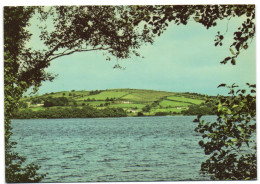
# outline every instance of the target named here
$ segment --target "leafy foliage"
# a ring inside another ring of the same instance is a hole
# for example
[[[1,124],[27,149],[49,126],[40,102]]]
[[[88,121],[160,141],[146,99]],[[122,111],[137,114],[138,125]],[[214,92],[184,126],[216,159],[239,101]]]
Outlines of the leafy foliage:
[[[102,90],[97,90],[93,91],[91,91],[90,90],[89,95],[94,95],[98,94],[102,92]]]
[[[150,105],[147,105],[141,109],[143,110],[141,111],[148,112],[151,110],[151,106]]]
[[[5,157],[6,166],[9,166],[7,167],[6,168],[6,181],[9,182],[16,183],[20,182],[24,183],[39,182],[47,175],[45,174],[38,174],[37,171],[40,167],[39,166],[32,163],[29,164],[24,167],[25,157],[19,156],[19,154],[14,152],[11,152],[5,155]]]
[[[109,117],[124,117],[126,116],[126,112],[121,108],[113,108],[97,109],[90,106],[88,106],[84,105],[83,108],[75,108],[77,107],[69,108],[63,108],[59,107],[51,108],[47,108],[43,110],[35,111],[30,110],[32,109],[27,109],[18,111],[15,113],[13,118],[18,119],[27,119],[48,118],[48,119],[55,118],[88,118]]]
[[[64,106],[68,105],[69,102],[67,98],[65,97],[57,97],[59,98],[48,97],[44,102],[44,107],[60,106]]]
[[[170,115],[170,113],[168,112],[157,112],[156,111],[155,116],[163,116]]]
[[[23,47],[25,43],[25,41],[29,39],[30,35],[24,28],[28,25],[28,21],[34,12],[34,8],[30,7],[5,7],[4,10],[4,72],[4,99],[5,129],[5,170],[6,182],[38,182],[45,177],[45,175],[37,173],[38,168],[40,167],[32,163],[27,165],[24,164],[25,158],[16,153],[12,149],[16,143],[9,140],[12,134],[11,129],[11,123],[10,119],[13,117],[13,113],[15,109],[17,109],[19,104],[17,103],[22,96],[23,92],[29,87],[28,81],[21,80],[16,77],[19,72],[19,64],[20,62],[18,58],[21,53]]]
[[[106,51],[110,54],[120,59],[130,57],[130,54],[140,47],[141,43],[148,42],[152,42],[151,37],[147,35],[143,36],[139,36],[139,31],[128,22],[127,17],[127,13],[124,7],[105,6],[73,7],[64,7],[60,6],[51,8],[47,11],[42,7],[4,7],[4,78],[5,87],[4,91],[5,95],[5,138],[6,158],[10,158],[10,162],[6,162],[6,182],[26,182],[39,181],[44,175],[37,176],[36,171],[39,167],[27,167],[33,175],[24,173],[22,168],[15,163],[17,159],[23,162],[22,156],[13,157],[12,147],[14,143],[9,141],[11,134],[11,118],[13,118],[14,112],[17,108],[17,105],[23,93],[31,87],[36,91],[41,86],[41,82],[48,80],[52,81],[54,77],[43,70],[48,67],[51,61],[59,57],[71,54],[77,52],[82,52],[98,50]],[[30,39],[31,35],[28,31],[29,21],[32,16],[36,16],[37,11],[40,16],[39,20],[49,22],[50,19],[53,24],[54,30],[50,32],[46,26],[41,27],[41,38],[46,48],[42,50],[36,50],[33,48],[26,48],[25,43]],[[10,168],[16,168],[16,171]]]
[[[194,21],[204,26],[208,29],[211,27],[217,26],[217,21],[225,19],[231,20],[232,18],[237,17],[246,16],[247,18],[241,25],[236,32],[234,32],[233,42],[230,46],[231,52],[231,56],[225,58],[221,63],[226,64],[229,60],[233,65],[237,64],[235,60],[242,51],[247,49],[251,40],[255,37],[255,5],[170,5],[166,6],[137,6],[137,11],[133,12],[137,16],[139,16],[138,20],[145,20],[146,24],[145,25],[154,35],[160,36],[166,29],[171,22],[177,25],[181,24],[186,25],[193,18]],[[219,31],[215,39],[215,46],[222,46],[223,44],[224,36]],[[142,10],[144,13],[139,14]],[[236,52],[232,51],[235,50]]]
[[[216,115],[217,113],[216,103],[215,100],[208,100],[204,103],[191,105],[188,109],[181,112],[182,114],[187,115]]]
[[[28,103],[24,102],[25,101],[20,101],[18,107],[21,108],[28,108]]]
[[[215,180],[247,180],[256,179],[257,175],[256,164],[256,107],[255,85],[247,84],[251,90],[247,95],[246,90],[242,89],[234,90],[237,86],[233,84],[232,86],[227,86],[230,90],[230,97],[218,96],[217,111],[217,122],[206,122],[202,119],[195,131],[201,133],[204,139],[199,142],[200,146],[204,149],[205,154],[210,156],[201,166],[201,171],[204,173],[211,174],[211,178]],[[221,87],[226,86],[222,84]]]
[[[235,61],[241,50],[247,49],[250,41],[255,36],[255,26],[254,22],[255,16],[255,9],[254,5],[172,5],[170,6],[58,6],[46,8],[41,7],[37,7],[39,17],[41,33],[40,37],[45,47],[44,49],[36,50],[32,48],[22,49],[19,55],[20,61],[19,65],[17,65],[20,69],[17,74],[18,80],[30,81],[30,85],[38,87],[41,85],[41,81],[48,80],[53,80],[54,76],[43,71],[50,65],[51,60],[78,52],[85,52],[98,50],[120,59],[128,58],[133,55],[140,56],[137,51],[143,44],[152,43],[155,36],[160,36],[166,29],[170,23],[186,25],[192,18],[197,22],[208,28],[217,25],[217,20],[228,19],[235,17],[247,16],[247,20],[244,21],[239,29],[234,34],[234,41],[229,48],[233,49],[232,55],[224,59],[221,63],[226,63],[229,61],[235,65]],[[215,43],[223,42],[224,37],[219,32]]]

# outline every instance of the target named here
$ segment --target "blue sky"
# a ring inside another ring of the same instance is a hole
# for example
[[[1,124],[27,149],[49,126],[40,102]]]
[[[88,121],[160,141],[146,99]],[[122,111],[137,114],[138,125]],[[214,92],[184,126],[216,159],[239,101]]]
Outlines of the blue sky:
[[[230,84],[235,83],[245,87],[245,82],[256,83],[256,75],[255,40],[252,41],[248,49],[240,54],[237,60],[237,65],[234,66],[229,63],[225,65],[218,63],[226,57],[231,55],[229,48],[232,42],[233,34],[240,24],[243,18],[231,19],[229,23],[225,20],[218,22],[218,26],[208,29],[192,20],[185,27],[184,25],[178,26],[171,24],[162,36],[156,38],[153,45],[143,46],[139,51],[144,58],[138,57],[118,61],[121,66],[125,67],[125,70],[113,69],[117,60],[106,61],[101,51],[78,53],[53,60],[47,71],[59,75],[53,82],[44,82],[40,88],[38,94],[62,91],[79,90],[113,89],[118,88],[152,89],[157,90],[179,92],[193,92],[211,95],[226,94],[227,90],[216,88],[221,83],[225,83]],[[222,47],[215,47],[214,42],[215,36],[219,30],[225,37]],[[37,44],[37,41],[32,40],[31,44]]]

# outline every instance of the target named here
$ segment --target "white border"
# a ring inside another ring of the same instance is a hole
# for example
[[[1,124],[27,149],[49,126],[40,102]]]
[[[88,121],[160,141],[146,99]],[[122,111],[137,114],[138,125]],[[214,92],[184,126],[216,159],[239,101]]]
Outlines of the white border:
[[[87,0],[79,0],[75,1],[67,0],[47,0],[43,1],[27,0],[1,0],[0,3],[1,7],[0,18],[1,22],[0,29],[1,34],[0,39],[1,46],[0,73],[0,123],[1,121],[0,131],[0,183],[5,183],[4,170],[4,134],[3,107],[4,103],[3,98],[4,100],[3,88],[4,84],[3,83],[3,6],[31,6],[42,5],[46,6],[57,5],[149,5],[147,4],[154,5],[180,4],[256,4],[256,11],[257,9],[256,18],[257,22],[256,23],[257,28],[259,24],[258,7],[259,1],[255,0],[212,0],[205,2],[205,0],[191,0],[187,1],[181,0],[151,0],[147,1],[143,0]],[[192,183],[197,184],[204,183],[202,184],[215,183],[226,183],[226,181],[192,181]],[[259,181],[251,181],[247,182],[243,181],[228,181],[228,183],[255,183]],[[256,51],[256,63],[257,71],[260,71],[260,66],[257,61],[258,59],[258,55]],[[186,184],[188,182],[166,182],[171,183]],[[257,41],[256,48],[258,48],[259,38],[257,35]],[[259,80],[259,76],[257,73],[257,85]],[[259,168],[258,169],[258,179],[260,177]],[[258,144],[258,161],[259,159],[259,148]],[[146,184],[156,183],[154,182],[146,182]],[[259,126],[257,126],[257,132],[259,132]],[[257,97],[257,105],[259,101],[260,101]],[[259,144],[259,135],[257,141]],[[155,182],[158,183],[166,183],[164,182]],[[124,182],[116,182],[119,184]],[[133,182],[136,183],[142,183],[140,182]]]
[[[147,4],[154,5],[160,5],[165,4],[163,5],[172,4],[256,4],[257,0],[246,0],[248,1],[242,0],[235,0],[237,1],[231,0],[210,0],[206,2],[205,0],[187,0],[189,1],[181,0],[159,0],[161,1],[155,0],[151,0],[147,1],[143,0],[78,0],[74,1],[68,0],[47,0],[43,1],[27,0],[9,0],[2,3],[6,6],[14,6],[37,5],[123,5],[149,5]]]

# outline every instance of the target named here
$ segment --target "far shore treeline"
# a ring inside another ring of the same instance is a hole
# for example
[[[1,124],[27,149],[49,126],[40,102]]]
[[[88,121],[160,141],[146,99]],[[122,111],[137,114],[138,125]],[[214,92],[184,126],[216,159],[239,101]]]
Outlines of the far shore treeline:
[[[109,89],[111,90],[79,91],[72,90],[68,91],[47,93],[43,95],[29,96],[30,97],[24,96],[19,103],[19,110],[15,112],[14,119],[61,118],[87,118],[110,117],[142,116],[155,116],[178,115],[217,115],[215,97],[193,93],[180,93],[150,90],[132,89]]]
[[[125,111],[121,108],[113,108],[97,109],[90,106],[85,106],[87,107],[79,108],[75,107],[69,108],[62,108],[58,107],[52,108],[47,108],[43,110],[35,111],[34,111],[30,109],[23,110],[16,112],[14,118],[17,119],[33,119],[44,118],[48,119],[59,118],[87,118],[108,117],[126,117],[127,115]]]

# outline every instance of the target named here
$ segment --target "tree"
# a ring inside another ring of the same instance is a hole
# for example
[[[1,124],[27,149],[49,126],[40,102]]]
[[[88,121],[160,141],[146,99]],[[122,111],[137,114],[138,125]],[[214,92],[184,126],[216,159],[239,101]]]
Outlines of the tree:
[[[14,143],[9,141],[11,134],[11,119],[15,110],[17,109],[17,104],[23,93],[31,87],[36,91],[41,86],[41,82],[48,80],[52,81],[54,77],[43,70],[48,67],[51,61],[59,57],[71,54],[75,52],[84,52],[98,50],[106,51],[114,56],[118,58],[127,58],[134,50],[139,48],[142,43],[150,41],[145,37],[143,37],[138,34],[136,29],[116,15],[128,16],[124,11],[124,7],[102,6],[91,6],[87,7],[52,7],[49,11],[45,12],[43,7],[4,7],[4,80],[5,86],[4,90],[5,96],[5,146],[6,168],[6,182],[36,182],[41,180],[45,176],[36,174],[38,166],[30,165],[24,168],[21,167],[25,159],[12,151]],[[31,35],[26,29],[29,24],[29,19],[35,15],[36,9],[38,12],[42,21],[52,18],[55,29],[52,33],[42,27],[41,37],[46,47],[43,51],[25,47],[25,42],[29,40]]]
[[[138,112],[137,115],[138,116],[143,116],[144,114],[142,112]]]
[[[64,106],[68,105],[69,102],[67,98],[65,97],[60,97],[56,98],[49,96],[51,97],[46,98],[44,101],[44,107],[60,106]]]
[[[231,98],[222,96],[218,97],[218,117],[217,122],[203,124],[205,121],[201,121],[196,130],[202,133],[202,138],[208,138],[208,142],[200,141],[200,144],[206,155],[211,154],[211,157],[201,164],[201,170],[203,173],[210,174],[212,179],[221,180],[227,179],[238,180],[256,179],[256,155],[255,138],[251,139],[253,145],[249,145],[249,140],[255,132],[255,123],[250,121],[256,116],[255,103],[255,96],[247,94],[245,94],[245,90],[241,89],[234,93],[234,87],[232,84],[230,93],[232,96]],[[243,49],[246,50],[255,35],[255,5],[195,5],[187,6],[153,6],[137,7],[137,9],[143,9],[148,11],[144,14],[140,20],[147,16],[146,25],[150,31],[159,36],[160,36],[171,21],[178,25],[182,24],[186,25],[191,18],[204,26],[208,29],[217,25],[217,20],[227,19],[230,20],[234,17],[246,17],[237,31],[234,32],[233,42],[230,46],[230,56],[223,59],[220,63],[225,64],[229,61],[232,65],[236,65],[236,60]],[[215,38],[215,46],[222,46],[222,42],[225,38],[219,31]],[[244,143],[252,153],[246,153],[239,150]],[[151,9],[154,15],[148,14]],[[229,143],[224,144],[225,140]],[[248,87],[254,87],[254,84]]]
[[[235,47],[236,52],[232,52],[233,56],[225,58],[221,63],[225,63],[230,60],[234,65],[236,58],[242,49],[246,49],[251,38],[254,38],[255,28],[254,24],[255,14],[254,5],[185,5],[179,6],[174,5],[170,6],[79,6],[65,6],[51,7],[48,11],[43,8],[38,8],[40,21],[45,22],[53,21],[52,25],[55,29],[51,30],[42,25],[41,29],[42,33],[41,38],[46,47],[45,49],[36,51],[31,48],[23,49],[19,57],[22,62],[20,66],[27,69],[18,72],[18,80],[26,79],[27,81],[31,81],[31,85],[40,87],[40,82],[44,80],[53,79],[51,75],[44,72],[44,68],[48,67],[51,61],[57,58],[78,52],[84,52],[96,50],[102,50],[120,59],[127,58],[133,54],[138,55],[137,50],[142,44],[149,43],[153,43],[154,36],[160,36],[167,27],[170,22],[186,25],[189,19],[193,18],[197,22],[203,25],[207,28],[217,25],[216,21],[221,20],[225,18],[230,19],[235,16],[239,17],[245,15],[248,17],[246,21],[242,23],[241,27],[235,34],[234,41],[230,47]],[[223,35],[219,34],[216,37],[216,45],[222,45]]]
[[[188,109],[187,110],[183,110],[181,113],[185,115],[215,115],[217,114],[217,110],[216,101],[214,98],[210,98],[208,99],[207,99],[205,103],[197,104],[190,105]]]
[[[12,149],[16,143],[9,140],[12,134],[11,129],[11,118],[13,117],[14,111],[19,107],[17,107],[19,99],[22,97],[23,93],[30,85],[27,81],[23,80],[17,78],[16,75],[20,69],[19,66],[19,56],[21,53],[24,46],[26,40],[28,40],[30,35],[24,28],[28,25],[28,21],[34,13],[34,8],[30,7],[5,7],[4,10],[4,77],[4,97],[4,101],[5,109],[4,107],[5,121],[4,119],[5,127],[5,172],[6,182],[39,182],[46,175],[37,173],[39,166],[32,163],[24,166],[25,157],[20,156],[20,155],[12,150]]]
[[[142,111],[147,112],[149,112],[151,109],[150,105],[146,105],[146,106],[142,108]]]
[[[43,8],[38,8],[39,19],[42,23],[40,37],[46,48],[39,50],[35,50],[32,48],[23,49],[20,55],[21,67],[26,68],[17,73],[18,80],[27,80],[31,86],[39,87],[44,80],[52,80],[54,77],[50,74],[45,72],[44,69],[48,67],[51,61],[57,58],[75,53],[76,52],[85,52],[99,50],[111,55],[119,59],[129,58],[133,54],[137,55],[136,50],[144,43],[152,43],[152,34],[146,34],[146,28],[138,28],[132,24],[134,17],[128,13],[130,7],[118,6],[57,6],[47,10]],[[52,20],[52,25],[55,29],[48,29],[49,25],[43,26],[48,23]]]
[[[232,84],[230,94],[233,95],[231,99],[227,97],[217,97],[220,100],[218,108],[218,122],[211,123],[209,122],[204,125],[204,121],[201,121],[196,131],[203,133],[203,138],[208,138],[209,142],[199,141],[206,155],[211,154],[211,157],[201,164],[201,170],[203,172],[212,175],[212,179],[216,179],[220,180],[229,179],[235,180],[256,179],[256,146],[251,146],[252,153],[239,152],[241,145],[245,144],[249,147],[248,143],[249,139],[255,131],[255,123],[250,124],[251,120],[255,117],[256,113],[255,106],[255,96],[249,95],[245,95],[245,90],[237,90],[238,95],[234,93],[234,87]],[[239,17],[243,16],[247,18],[241,24],[237,31],[234,32],[234,37],[233,42],[230,46],[231,55],[223,59],[220,63],[225,64],[229,61],[232,65],[236,65],[236,60],[241,52],[247,49],[250,42],[255,36],[255,5],[196,5],[185,6],[142,6],[136,8],[143,10],[144,14],[135,14],[141,18],[138,20],[146,20],[145,24],[150,32],[152,31],[155,35],[160,36],[171,21],[178,25],[182,24],[186,25],[191,18],[204,26],[208,29],[217,25],[217,20],[227,19],[230,20],[234,17]],[[225,38],[219,31],[215,38],[215,46],[222,46],[222,42]],[[256,142],[254,137],[251,142]],[[244,113],[242,109],[247,109]],[[234,129],[234,134],[230,133]],[[224,144],[225,140],[229,143]],[[149,12],[153,12],[152,16]],[[248,85],[251,87],[256,85]],[[239,113],[243,113],[241,116]]]
[[[37,97],[33,97],[35,98],[32,98],[31,102],[33,103],[31,104],[37,104],[42,102],[42,99]]]
[[[235,17],[247,16],[246,18],[242,23],[238,30],[234,32],[233,42],[230,47],[231,56],[225,58],[220,62],[225,65],[229,60],[234,66],[236,63],[236,59],[242,51],[247,49],[250,41],[254,38],[255,34],[255,5],[178,5],[173,5],[169,6],[138,6],[135,8],[139,11],[135,11],[131,12],[138,17],[135,21],[136,24],[145,19],[145,25],[149,31],[148,33],[152,32],[159,37],[171,22],[177,25],[181,24],[186,25],[191,18],[196,22],[201,24],[208,29],[213,26],[217,26],[217,20],[221,20],[226,19],[230,20]],[[219,31],[215,39],[215,46],[222,46],[222,42],[224,37]],[[140,11],[144,12],[143,14],[139,12]]]
[[[217,180],[248,180],[257,178],[256,147],[255,138],[256,140],[256,106],[255,85],[247,84],[251,90],[247,95],[245,90],[240,89],[236,90],[234,89],[239,86],[234,85],[230,86],[229,85],[231,97],[218,96],[217,115],[217,122],[206,122],[202,119],[195,130],[201,134],[205,140],[201,140],[199,143],[202,148],[204,148],[205,154],[210,156],[201,166],[201,170],[203,173],[210,174],[212,179]]]

